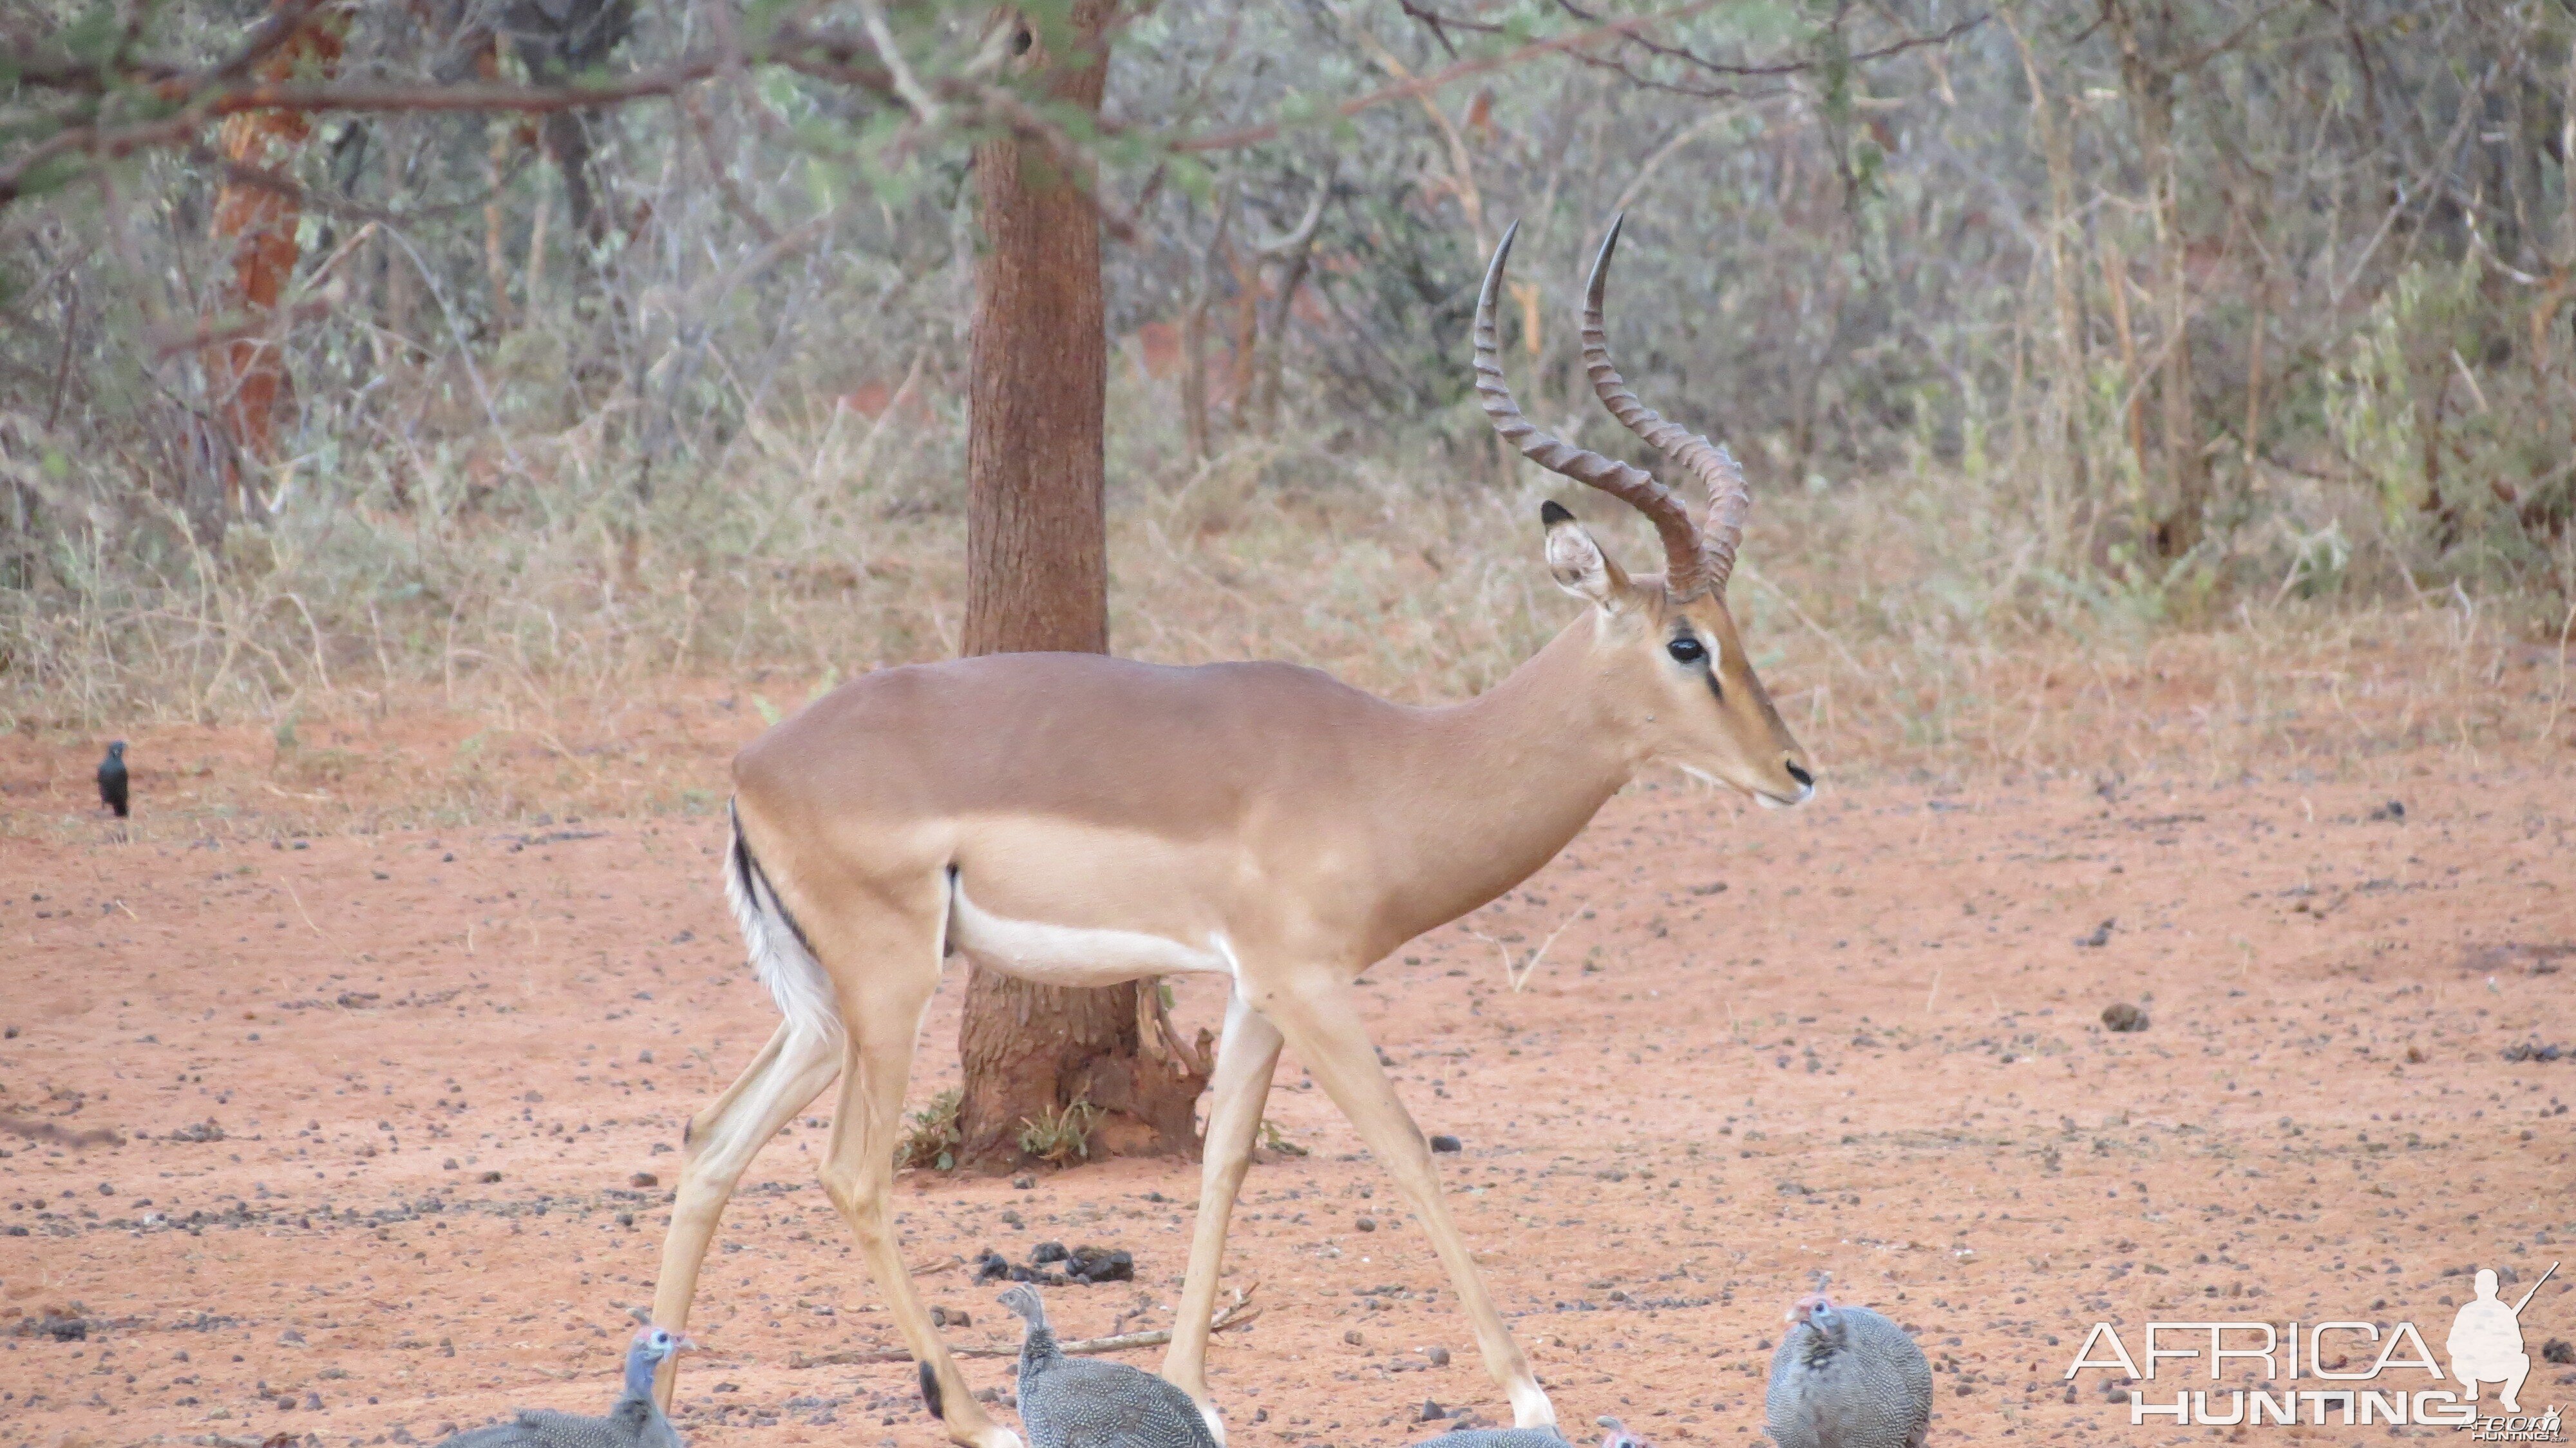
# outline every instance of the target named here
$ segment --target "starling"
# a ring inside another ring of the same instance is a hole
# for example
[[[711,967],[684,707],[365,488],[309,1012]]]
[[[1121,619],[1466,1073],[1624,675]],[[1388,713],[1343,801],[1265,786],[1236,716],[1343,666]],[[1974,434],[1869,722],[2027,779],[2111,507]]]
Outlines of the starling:
[[[119,819],[129,817],[128,771],[124,760],[125,742],[120,740],[109,744],[106,756],[97,769],[96,778],[103,804],[112,810]]]

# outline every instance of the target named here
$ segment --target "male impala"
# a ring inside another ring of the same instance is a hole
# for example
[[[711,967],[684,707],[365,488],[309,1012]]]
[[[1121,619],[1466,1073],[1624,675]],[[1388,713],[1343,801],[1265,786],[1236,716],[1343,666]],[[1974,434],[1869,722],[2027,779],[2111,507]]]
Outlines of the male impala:
[[[1610,362],[1599,316],[1615,223],[1591,274],[1582,332],[1591,380],[1610,412],[1711,490],[1705,527],[1651,475],[1540,433],[1518,410],[1499,371],[1493,307],[1512,237],[1492,257],[1474,326],[1476,385],[1496,429],[1536,463],[1623,499],[1652,519],[1666,550],[1663,575],[1627,575],[1559,505],[1544,505],[1546,561],[1558,584],[1591,606],[1501,684],[1470,703],[1430,709],[1389,704],[1306,668],[1250,662],[1175,669],[1079,653],[990,656],[879,671],[845,685],[755,740],[738,756],[727,895],[784,1023],[739,1079],[690,1124],[652,1322],[680,1331],[719,1214],[752,1154],[838,1074],[843,1082],[822,1177],[918,1366],[924,1399],[956,1443],[1018,1448],[970,1394],[909,1280],[889,1218],[889,1189],[915,1039],[948,954],[1041,983],[1093,986],[1179,972],[1220,972],[1234,983],[1212,1086],[1199,1211],[1165,1375],[1192,1396],[1222,1440],[1204,1363],[1226,1231],[1282,1044],[1290,1046],[1377,1156],[1419,1218],[1521,1427],[1553,1424],[1555,1412],[1492,1303],[1441,1197],[1434,1162],[1363,1030],[1351,983],[1372,963],[1415,936],[1491,901],[1547,863],[1640,768],[1660,761],[1782,806],[1812,795],[1810,765],[1756,678],[1722,597],[1747,507],[1743,479],[1729,454],[1641,407]]]

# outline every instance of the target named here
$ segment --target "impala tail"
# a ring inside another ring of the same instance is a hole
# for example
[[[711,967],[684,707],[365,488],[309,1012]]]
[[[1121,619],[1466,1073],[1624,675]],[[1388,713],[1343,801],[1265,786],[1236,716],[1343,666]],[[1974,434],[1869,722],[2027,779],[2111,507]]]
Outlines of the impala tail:
[[[833,986],[803,933],[751,851],[743,835],[738,809],[729,801],[730,840],[726,856],[725,881],[728,901],[746,944],[750,963],[789,1025],[825,1039],[837,1038],[842,1030]]]

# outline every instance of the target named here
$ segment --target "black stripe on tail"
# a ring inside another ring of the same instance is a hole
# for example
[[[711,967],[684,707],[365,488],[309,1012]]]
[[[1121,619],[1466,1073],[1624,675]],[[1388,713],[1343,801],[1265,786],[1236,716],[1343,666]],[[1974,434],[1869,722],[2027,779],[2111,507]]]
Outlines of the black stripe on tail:
[[[756,907],[765,905],[783,921],[798,945],[810,957],[816,955],[807,936],[751,853],[741,827],[736,803],[728,800],[728,813],[732,844],[732,864],[745,898]]]

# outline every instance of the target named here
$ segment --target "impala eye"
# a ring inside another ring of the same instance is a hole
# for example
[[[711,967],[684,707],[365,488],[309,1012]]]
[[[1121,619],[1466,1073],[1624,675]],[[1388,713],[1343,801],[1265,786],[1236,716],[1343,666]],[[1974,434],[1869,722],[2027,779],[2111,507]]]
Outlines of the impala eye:
[[[1701,663],[1706,657],[1706,649],[1695,637],[1685,634],[1671,641],[1667,647],[1668,654],[1678,662],[1687,665]]]

